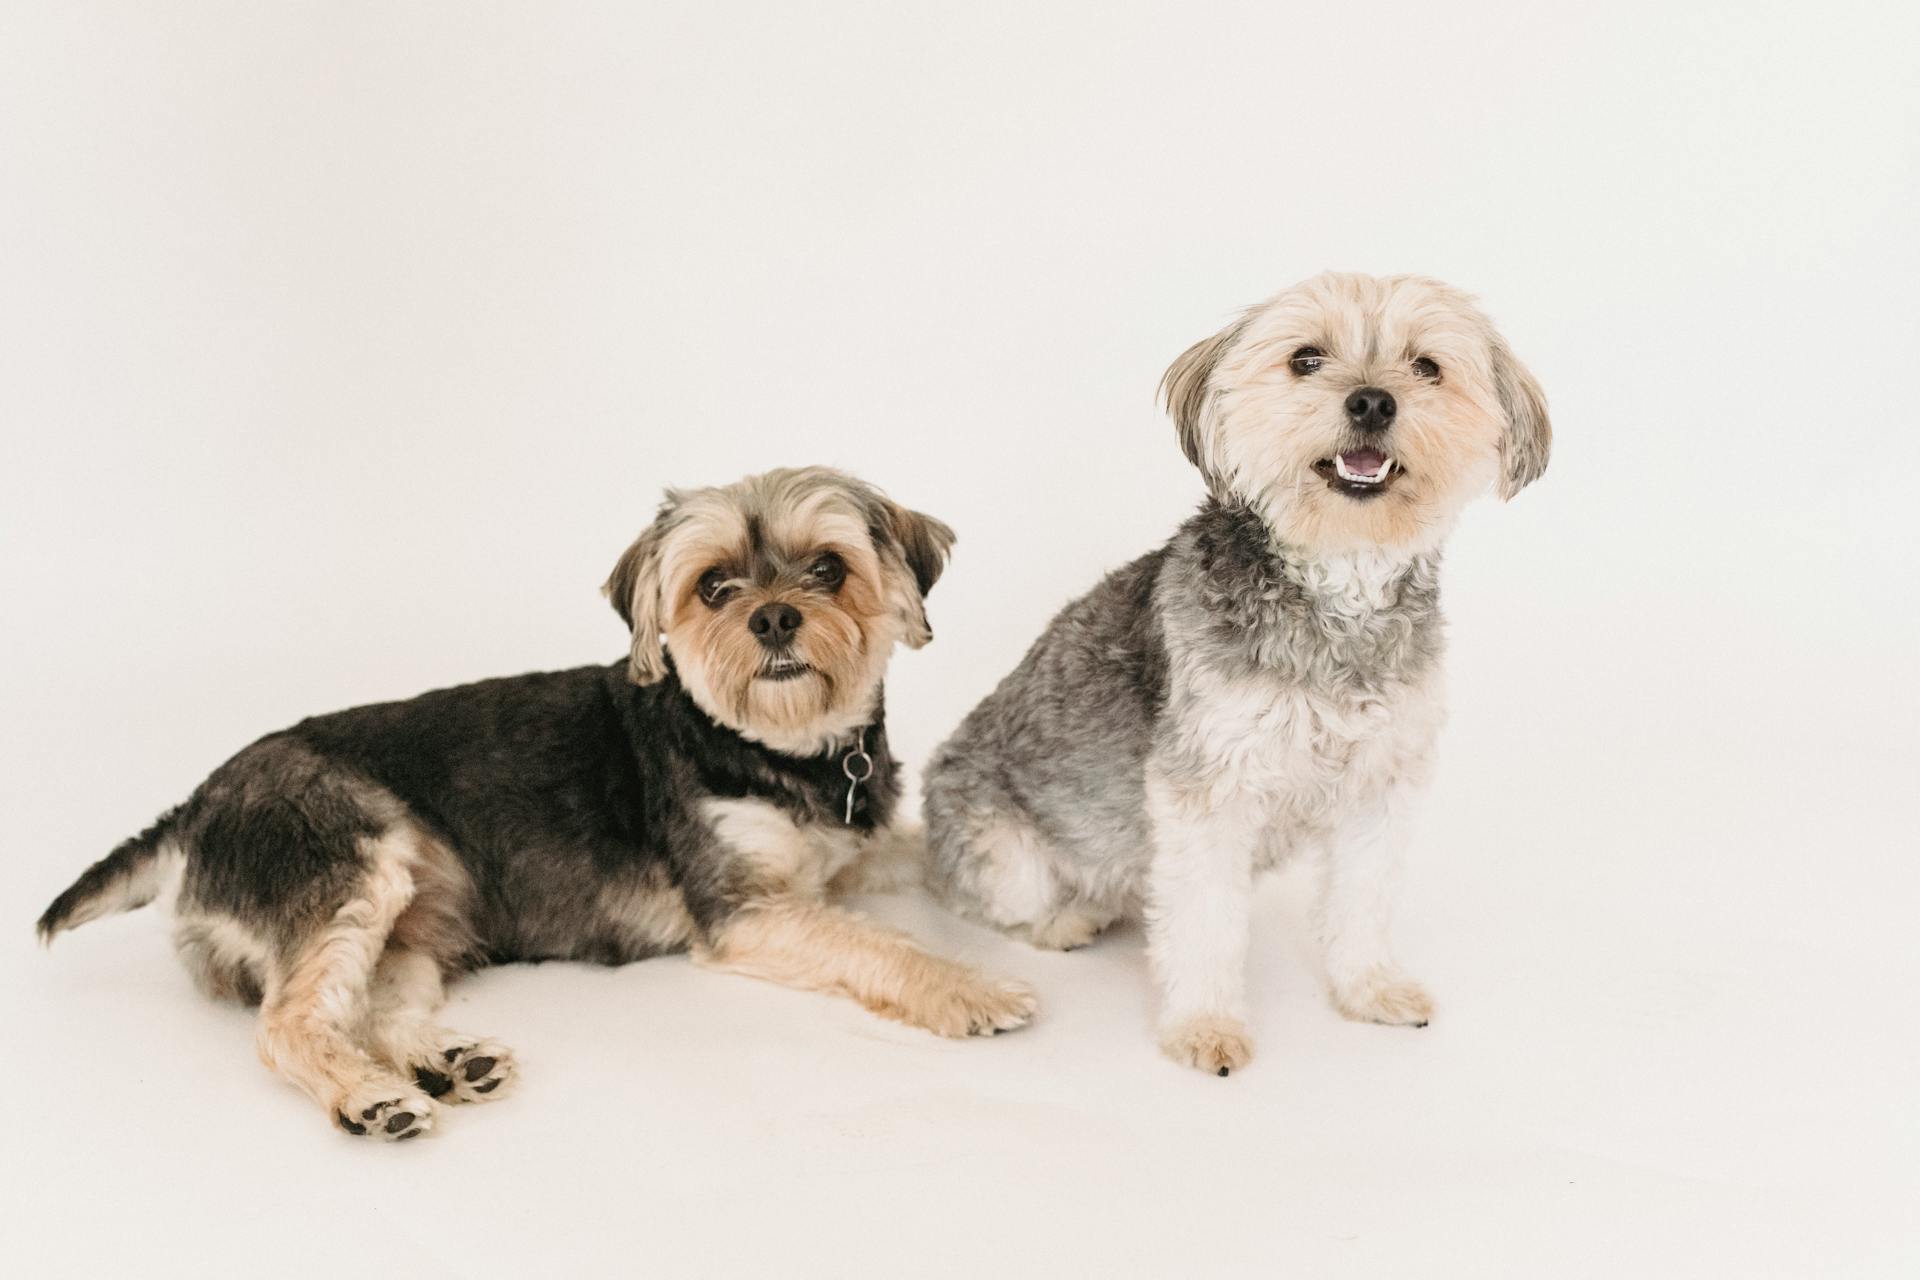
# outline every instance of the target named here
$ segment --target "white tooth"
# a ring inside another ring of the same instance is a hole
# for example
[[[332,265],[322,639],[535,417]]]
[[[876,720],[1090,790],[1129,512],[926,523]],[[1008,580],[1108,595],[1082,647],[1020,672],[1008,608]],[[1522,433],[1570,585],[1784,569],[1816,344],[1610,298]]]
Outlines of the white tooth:
[[[1366,484],[1378,484],[1384,481],[1391,465],[1391,459],[1386,459],[1379,470],[1372,474],[1364,475],[1350,471],[1344,462],[1343,456],[1337,454],[1334,459],[1338,476],[1347,482]]]

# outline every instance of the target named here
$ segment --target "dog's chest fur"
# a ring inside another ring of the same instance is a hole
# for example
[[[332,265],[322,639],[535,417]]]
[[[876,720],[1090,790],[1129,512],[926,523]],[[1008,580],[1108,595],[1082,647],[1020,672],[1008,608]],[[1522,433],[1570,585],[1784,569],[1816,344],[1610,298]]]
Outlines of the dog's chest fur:
[[[796,894],[815,897],[825,893],[829,883],[858,857],[870,832],[829,820],[809,820],[764,798],[706,799],[700,810],[730,865],[729,871],[764,894]]]
[[[1119,906],[1138,897],[1164,804],[1191,821],[1220,821],[1245,833],[1268,863],[1378,804],[1396,778],[1416,783],[1424,773],[1440,718],[1438,668],[1441,640],[1434,559],[1358,557],[1348,561],[1290,559],[1253,511],[1212,501],[1186,522],[1166,546],[1123,567],[1061,612],[1020,663],[936,754],[927,775],[928,834],[934,876],[954,894],[1004,897],[1022,839],[1059,855],[1041,888],[1055,896]]]
[[[1258,517],[1243,509],[1213,506],[1196,518],[1173,547],[1156,589],[1168,660],[1166,702],[1155,744],[1155,762],[1172,776],[1207,789],[1217,805],[1255,809],[1284,847],[1296,836],[1325,828],[1400,776],[1422,769],[1441,711],[1436,685],[1441,642],[1436,563],[1432,557],[1397,558],[1377,552],[1305,561],[1274,547]]]

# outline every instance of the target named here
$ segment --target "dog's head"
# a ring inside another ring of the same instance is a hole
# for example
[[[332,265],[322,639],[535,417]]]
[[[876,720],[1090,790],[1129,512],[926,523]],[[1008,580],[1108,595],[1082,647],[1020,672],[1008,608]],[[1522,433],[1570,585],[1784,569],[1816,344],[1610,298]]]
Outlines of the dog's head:
[[[1421,277],[1328,273],[1306,281],[1249,310],[1227,328],[1187,350],[1167,372],[1160,389],[1187,453],[1218,497],[1242,500],[1261,513],[1280,541],[1308,550],[1427,549],[1444,536],[1462,505],[1497,478],[1502,497],[1510,498],[1545,471],[1552,436],[1543,391],[1470,298],[1446,284]]]
[[[669,492],[656,518],[619,560],[603,589],[632,630],[630,677],[644,686],[664,677],[663,641],[681,681],[705,712],[744,735],[793,754],[810,754],[872,718],[889,653],[897,640],[918,648],[932,638],[922,602],[941,572],[955,535],[943,522],[900,506],[857,478],[828,468],[778,469],[723,487]]]

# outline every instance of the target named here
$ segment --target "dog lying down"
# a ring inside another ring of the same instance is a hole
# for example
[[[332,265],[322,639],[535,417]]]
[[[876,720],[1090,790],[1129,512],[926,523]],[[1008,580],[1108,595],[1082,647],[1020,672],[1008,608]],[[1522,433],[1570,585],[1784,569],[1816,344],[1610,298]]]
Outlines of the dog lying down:
[[[437,1024],[445,979],[487,963],[553,958],[622,963],[687,950],[699,965],[850,996],[878,1014],[949,1036],[990,1034],[1024,1025],[1036,1009],[1030,990],[922,952],[906,937],[828,904],[829,889],[852,887],[863,867],[918,848],[891,828],[900,784],[883,723],[882,680],[895,642],[918,648],[932,638],[923,607],[954,539],[950,528],[835,470],[776,470],[729,486],[670,493],[655,520],[619,560],[604,589],[632,632],[631,654],[614,665],[499,679],[310,719],[257,741],[221,766],[182,804],[85,872],[38,921],[43,940],[105,914],[145,905],[177,877],[177,951],[207,993],[259,1005],[258,1051],[271,1068],[309,1094],[346,1134],[398,1142],[428,1133],[442,1104],[499,1099],[515,1073],[505,1046]]]

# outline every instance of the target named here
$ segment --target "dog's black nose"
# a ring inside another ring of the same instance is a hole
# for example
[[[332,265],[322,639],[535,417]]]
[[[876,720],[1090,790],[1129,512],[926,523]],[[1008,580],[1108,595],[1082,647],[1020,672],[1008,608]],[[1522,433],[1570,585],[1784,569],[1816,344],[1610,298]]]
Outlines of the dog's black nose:
[[[748,620],[748,628],[761,644],[769,648],[782,648],[791,642],[793,634],[801,625],[803,617],[799,610],[787,603],[768,603],[755,609]]]
[[[1353,425],[1362,432],[1383,430],[1392,425],[1397,409],[1393,396],[1383,388],[1368,386],[1353,391],[1345,401],[1345,409]]]

